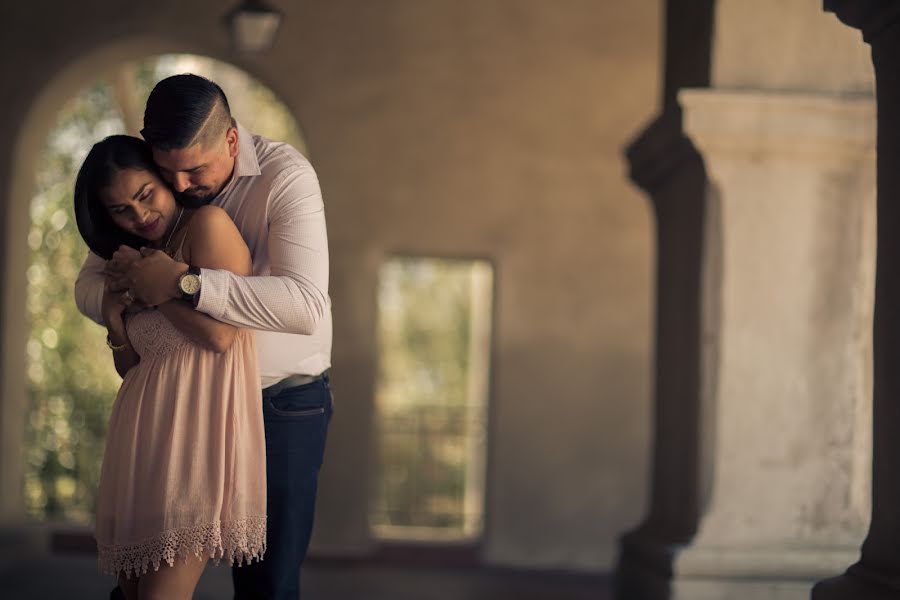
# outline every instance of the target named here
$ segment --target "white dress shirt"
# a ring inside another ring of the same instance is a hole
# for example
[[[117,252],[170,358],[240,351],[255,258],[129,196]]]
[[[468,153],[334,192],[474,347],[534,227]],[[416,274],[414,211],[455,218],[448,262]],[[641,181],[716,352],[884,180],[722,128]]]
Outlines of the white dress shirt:
[[[258,330],[257,341],[263,388],[293,374],[316,375],[330,367],[332,336],[331,304],[328,294],[329,263],[324,205],[316,173],[306,158],[290,145],[252,135],[238,123],[239,149],[232,178],[212,203],[228,212],[249,248],[253,259],[253,276],[244,277],[222,270],[201,269],[202,286],[197,309],[222,322]],[[75,284],[75,302],[83,314],[100,323],[105,261],[90,251]]]

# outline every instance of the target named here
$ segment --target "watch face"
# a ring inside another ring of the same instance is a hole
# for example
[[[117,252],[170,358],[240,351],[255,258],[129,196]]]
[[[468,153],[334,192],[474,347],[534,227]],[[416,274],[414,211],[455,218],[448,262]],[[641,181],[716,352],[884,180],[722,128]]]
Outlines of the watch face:
[[[188,273],[183,275],[179,281],[179,287],[184,294],[193,295],[199,291],[200,287],[200,279],[196,274]]]

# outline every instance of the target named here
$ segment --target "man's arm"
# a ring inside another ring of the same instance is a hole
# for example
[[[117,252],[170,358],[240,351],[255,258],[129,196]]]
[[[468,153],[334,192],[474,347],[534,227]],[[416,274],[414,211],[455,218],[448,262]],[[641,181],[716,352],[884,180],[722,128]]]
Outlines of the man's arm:
[[[220,269],[203,269],[200,295],[196,309],[219,321],[239,327],[299,334],[311,335],[330,310],[330,300],[328,296],[328,253],[324,209],[317,179],[313,170],[298,165],[284,171],[273,182],[267,209],[269,226],[267,240],[270,274],[263,276],[242,276]],[[178,296],[176,280],[189,266],[173,260],[162,252],[155,252],[134,263],[128,271],[129,288],[136,300],[156,307]]]
[[[87,256],[75,283],[74,292],[76,305],[79,311],[84,315],[99,324],[103,325],[102,312],[102,306],[104,290],[105,273],[104,275],[105,262],[102,258],[89,251]]]
[[[309,335],[315,332],[317,325],[330,309],[328,290],[329,264],[324,206],[318,182],[312,169],[290,169],[274,183],[269,208],[269,232],[267,242],[271,268],[269,276],[242,277],[223,270],[203,270],[201,291],[197,309],[225,323],[257,329]]]

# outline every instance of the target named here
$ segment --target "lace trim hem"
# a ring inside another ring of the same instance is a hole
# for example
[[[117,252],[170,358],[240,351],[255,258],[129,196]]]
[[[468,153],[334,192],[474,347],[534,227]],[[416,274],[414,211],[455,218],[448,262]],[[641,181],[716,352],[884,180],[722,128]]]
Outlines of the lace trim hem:
[[[186,561],[189,556],[203,557],[207,556],[217,564],[224,559],[228,565],[239,566],[262,560],[266,547],[266,516],[222,522],[215,522],[195,527],[167,530],[146,540],[133,544],[98,544],[100,572],[109,575],[116,575],[123,572],[129,579],[132,573],[136,576],[147,573],[150,566],[156,572],[163,561],[172,567],[176,558]]]

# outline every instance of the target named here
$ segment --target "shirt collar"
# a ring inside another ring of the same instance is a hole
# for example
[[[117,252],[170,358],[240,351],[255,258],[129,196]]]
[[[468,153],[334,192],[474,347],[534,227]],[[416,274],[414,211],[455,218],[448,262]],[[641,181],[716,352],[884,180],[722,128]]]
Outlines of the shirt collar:
[[[239,139],[239,148],[235,163],[233,179],[246,176],[256,176],[261,174],[259,163],[252,134],[239,123],[236,121]]]

